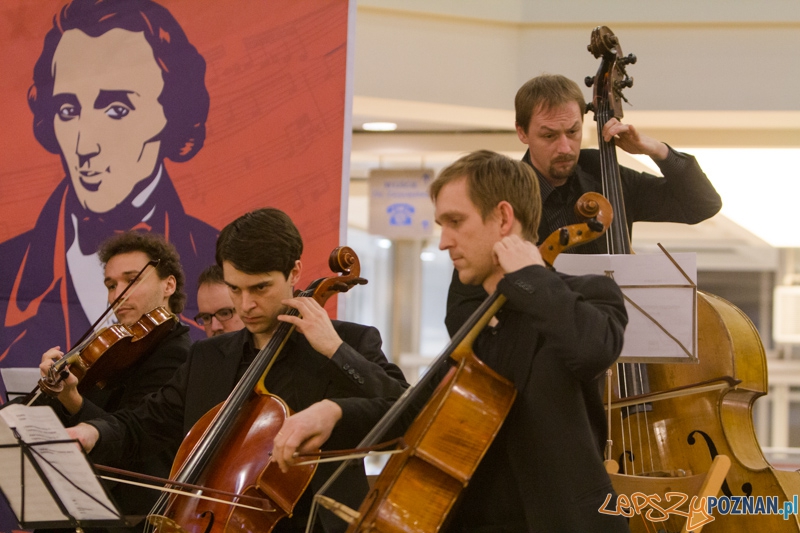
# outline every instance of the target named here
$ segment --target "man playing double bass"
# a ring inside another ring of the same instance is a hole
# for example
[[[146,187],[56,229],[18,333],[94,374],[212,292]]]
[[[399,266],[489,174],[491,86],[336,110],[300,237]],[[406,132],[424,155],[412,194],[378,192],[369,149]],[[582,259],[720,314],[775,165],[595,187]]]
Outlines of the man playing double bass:
[[[583,192],[602,192],[600,158],[599,150],[581,149],[584,116],[586,106],[583,94],[576,83],[560,75],[541,75],[528,81],[518,90],[515,100],[517,135],[528,148],[523,160],[536,172],[541,191],[542,215],[537,232],[542,240],[562,226],[579,222],[572,209]],[[634,127],[612,118],[604,125],[603,136],[606,142],[615,139],[616,145],[628,153],[649,155],[663,173],[663,178],[621,167],[620,174],[629,234],[635,221],[670,222],[694,224],[709,218],[721,210],[721,199],[693,156],[674,150],[664,143],[638,132]],[[458,281],[458,275],[454,273],[448,296],[446,324],[451,337],[487,296],[480,287],[468,287]],[[592,254],[607,253],[605,239],[601,238],[575,248],[574,253]]]
[[[246,329],[216,336],[194,343],[189,358],[170,382],[135,408],[70,428],[69,433],[80,441],[95,462],[113,466],[128,456],[141,457],[163,448],[175,452],[189,429],[208,411],[226,399],[261,349],[266,346],[282,321],[297,326],[264,379],[267,391],[283,399],[296,414],[287,418],[274,441],[274,455],[291,457],[295,451],[312,451],[319,448],[340,449],[353,448],[408,386],[399,368],[387,361],[381,350],[381,339],[377,329],[345,322],[331,321],[322,307],[312,298],[294,298],[293,291],[301,276],[302,238],[290,218],[278,209],[265,208],[247,213],[224,228],[217,242],[217,258],[237,312]],[[279,521],[273,531],[305,532],[313,492],[332,474],[336,464],[321,464],[291,517]],[[362,462],[346,471],[333,488],[336,498],[357,508],[368,488]],[[320,516],[324,532],[343,530],[343,523],[329,513]],[[286,315],[290,307],[299,310],[301,317]],[[267,461],[266,442],[263,457]]]
[[[143,271],[138,282],[126,293],[126,298],[114,312],[119,323],[131,327],[146,314],[161,306],[176,315],[182,311],[186,297],[184,290],[184,273],[175,247],[158,234],[131,231],[120,234],[103,241],[97,254],[104,267],[104,283],[107,289],[109,303],[114,302],[144,267],[152,260],[159,260],[154,272]],[[70,426],[109,413],[138,406],[147,395],[156,391],[172,377],[176,370],[187,358],[191,344],[188,327],[176,320],[169,333],[125,371],[114,386],[92,387],[84,398],[77,390],[78,379],[70,373],[57,400],[49,401],[66,426]],[[140,515],[146,513],[158,497],[154,491],[118,483],[111,491],[125,515]],[[172,453],[162,452],[147,455],[125,463],[125,468],[141,473],[162,477],[168,476],[172,462]],[[54,362],[63,356],[59,346],[43,354],[40,370],[44,377]],[[108,357],[126,357],[125,353],[106,353]]]

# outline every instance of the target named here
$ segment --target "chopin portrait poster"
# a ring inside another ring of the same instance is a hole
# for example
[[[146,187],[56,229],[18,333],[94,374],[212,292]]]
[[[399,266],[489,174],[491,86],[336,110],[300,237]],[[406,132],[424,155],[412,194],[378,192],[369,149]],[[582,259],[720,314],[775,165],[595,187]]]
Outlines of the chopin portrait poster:
[[[180,318],[193,326],[193,337],[202,338],[202,329],[191,323],[196,312],[196,281],[200,272],[214,261],[215,239],[221,227],[251,209],[268,206],[281,208],[295,221],[304,239],[302,288],[317,277],[330,276],[326,257],[339,244],[345,146],[349,146],[348,93],[348,1],[217,0],[4,0],[0,5],[0,89],[6,110],[0,143],[0,367],[37,366],[42,353],[53,346],[69,349],[107,307],[102,269],[96,256],[97,245],[112,234],[133,229],[163,233],[178,249],[186,275],[187,306]]]

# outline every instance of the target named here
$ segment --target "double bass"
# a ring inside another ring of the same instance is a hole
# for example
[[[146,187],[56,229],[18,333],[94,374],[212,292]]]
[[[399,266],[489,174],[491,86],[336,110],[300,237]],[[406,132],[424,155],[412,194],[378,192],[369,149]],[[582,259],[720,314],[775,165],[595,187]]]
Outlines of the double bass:
[[[491,369],[472,353],[472,343],[505,301],[504,296],[496,292],[487,298],[453,337],[449,345],[431,364],[426,375],[397,402],[359,445],[359,449],[373,447],[411,406],[419,405],[448,367],[447,375],[439,384],[402,438],[407,446],[390,458],[358,511],[346,508],[323,495],[328,485],[320,489],[315,500],[350,523],[347,533],[366,532],[427,532],[438,531],[497,434],[516,397],[516,390],[511,382]],[[575,212],[587,222],[564,227],[553,233],[538,248],[549,267],[561,251],[599,237],[611,222],[613,214],[607,201],[598,193],[587,193],[579,199]]]
[[[646,477],[685,476],[706,473],[717,455],[725,455],[732,461],[719,496],[777,497],[780,506],[800,492],[800,473],[775,470],[766,460],[756,439],[752,415],[753,402],[768,391],[765,352],[756,328],[743,312],[722,298],[697,291],[697,345],[698,363],[654,363],[631,370],[617,369],[611,381],[611,409],[615,420],[610,429],[611,455],[620,465],[621,473],[640,476],[638,490],[647,494]],[[618,38],[604,25],[593,30],[589,51],[602,62],[596,76],[587,80],[587,85],[594,86],[593,108],[597,125],[604,187],[615,210],[615,223],[608,231],[612,253],[629,253],[629,245],[619,173],[613,141],[605,142],[601,133],[607,120],[622,117],[622,90],[633,84],[624,67],[635,62],[635,55],[623,56]],[[800,531],[798,516],[727,514],[714,513],[714,520],[704,525],[703,532]],[[631,531],[679,531],[682,526],[668,522],[652,523],[640,514],[630,519]]]

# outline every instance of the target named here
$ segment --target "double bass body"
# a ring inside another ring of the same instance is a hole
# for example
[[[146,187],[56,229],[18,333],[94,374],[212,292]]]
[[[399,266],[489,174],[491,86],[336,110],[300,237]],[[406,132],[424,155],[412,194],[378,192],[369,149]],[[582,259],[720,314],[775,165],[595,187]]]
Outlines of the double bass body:
[[[686,475],[706,473],[716,455],[723,454],[731,458],[731,466],[722,487],[722,496],[777,497],[780,506],[800,492],[800,473],[776,470],[767,462],[757,441],[753,425],[752,407],[756,399],[767,393],[767,369],[764,349],[756,328],[743,312],[730,303],[716,296],[699,292],[697,303],[698,331],[698,364],[650,364],[649,380],[652,391],[664,391],[727,378],[722,387],[699,393],[652,402],[652,411],[640,411],[621,420],[620,410],[613,410],[611,434],[614,444],[612,456],[620,462],[622,473],[641,475]],[[737,514],[713,512],[714,521],[704,525],[703,532],[762,531],[799,532],[798,515],[789,516],[787,521],[779,514]],[[632,531],[647,531],[649,525],[634,516],[630,523]]]

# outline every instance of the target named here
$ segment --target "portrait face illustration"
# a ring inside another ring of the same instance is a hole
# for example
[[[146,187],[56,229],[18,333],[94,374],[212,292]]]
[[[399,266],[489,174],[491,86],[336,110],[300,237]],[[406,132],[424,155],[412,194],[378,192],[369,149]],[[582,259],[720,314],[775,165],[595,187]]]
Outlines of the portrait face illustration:
[[[159,136],[168,122],[159,99],[164,86],[162,72],[154,59],[153,52],[143,33],[114,28],[95,38],[77,29],[65,31],[53,56],[52,71],[54,79],[53,96],[55,112],[53,120],[55,134],[65,166],[81,205],[93,212],[102,213],[110,211],[128,197],[135,185],[151,176],[161,161]]]

